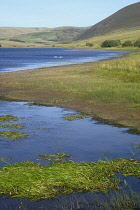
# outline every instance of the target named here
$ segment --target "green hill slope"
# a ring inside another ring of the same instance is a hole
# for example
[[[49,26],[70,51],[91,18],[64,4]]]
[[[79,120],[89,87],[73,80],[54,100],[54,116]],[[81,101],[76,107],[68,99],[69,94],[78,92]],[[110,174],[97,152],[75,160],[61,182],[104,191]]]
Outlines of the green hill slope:
[[[0,27],[0,40],[6,40],[23,42],[40,43],[52,44],[56,42],[57,43],[69,42],[73,40],[74,38],[88,29],[88,27],[67,27],[49,28],[35,28],[9,27]]]
[[[140,2],[133,4],[126,7],[122,9],[105,19],[93,26],[83,33],[76,38],[75,40],[82,40],[106,34],[114,32],[120,30],[129,29],[140,26]]]

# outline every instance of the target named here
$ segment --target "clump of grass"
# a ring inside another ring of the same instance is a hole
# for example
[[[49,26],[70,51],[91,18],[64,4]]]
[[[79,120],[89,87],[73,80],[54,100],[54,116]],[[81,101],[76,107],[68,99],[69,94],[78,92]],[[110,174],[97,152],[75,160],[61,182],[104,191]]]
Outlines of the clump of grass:
[[[138,56],[135,52],[135,57],[134,54],[132,54],[128,57],[126,58],[114,60],[110,62],[105,62],[101,65],[101,69],[104,70],[104,75],[108,75],[107,76],[119,78],[119,79],[125,81],[123,82],[139,83],[140,79],[140,65],[139,67],[140,60],[139,53]]]
[[[24,125],[22,124],[1,124],[0,127],[3,128],[9,128],[7,127],[18,129],[23,129],[24,127]]]
[[[57,163],[48,165],[43,165],[27,161],[28,162],[18,163],[0,168],[0,195],[9,194],[14,197],[21,197],[35,200],[44,199],[49,199],[62,195],[69,194],[75,192],[85,192],[89,191],[94,192],[106,192],[110,189],[114,190],[119,188],[120,179],[115,178],[111,178],[117,173],[121,173],[127,176],[135,175],[140,179],[140,161],[132,159],[117,159],[109,161],[99,161],[95,163],[90,162],[86,162],[78,163],[72,161],[68,162]]]
[[[69,116],[61,117],[64,119],[70,121],[81,119],[85,119],[87,117],[84,115],[71,115],[73,116]]]
[[[69,157],[71,156],[65,153],[56,153],[54,154],[42,154],[38,155],[37,160],[44,160],[48,162],[59,162],[64,161]]]
[[[10,139],[16,140],[22,138],[28,138],[28,135],[26,133],[17,131],[1,131],[0,134],[0,136],[7,138],[12,138]]]
[[[15,121],[19,119],[18,118],[12,115],[0,115],[0,121],[9,121],[7,122],[11,121]]]

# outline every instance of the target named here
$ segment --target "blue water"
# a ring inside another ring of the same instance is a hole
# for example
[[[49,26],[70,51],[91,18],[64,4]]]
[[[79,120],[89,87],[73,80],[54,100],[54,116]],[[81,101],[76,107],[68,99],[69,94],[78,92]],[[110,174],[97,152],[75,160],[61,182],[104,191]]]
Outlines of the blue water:
[[[117,57],[121,55],[120,53],[124,53],[126,52],[115,51],[95,50],[85,51],[78,49],[53,48],[0,48],[0,72],[5,72],[23,70],[48,67],[64,65],[81,63],[97,61],[98,60],[105,59],[113,57]]]

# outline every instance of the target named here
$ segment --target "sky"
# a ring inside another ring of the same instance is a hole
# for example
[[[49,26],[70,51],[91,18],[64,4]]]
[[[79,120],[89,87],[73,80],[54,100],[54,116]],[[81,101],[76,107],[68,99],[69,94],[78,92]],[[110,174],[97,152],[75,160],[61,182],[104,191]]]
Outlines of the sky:
[[[24,1],[16,0],[0,0],[0,27],[46,27],[51,28],[63,26],[73,26],[82,27],[91,26],[106,18],[124,7],[136,3],[140,1],[132,0],[22,0]]]

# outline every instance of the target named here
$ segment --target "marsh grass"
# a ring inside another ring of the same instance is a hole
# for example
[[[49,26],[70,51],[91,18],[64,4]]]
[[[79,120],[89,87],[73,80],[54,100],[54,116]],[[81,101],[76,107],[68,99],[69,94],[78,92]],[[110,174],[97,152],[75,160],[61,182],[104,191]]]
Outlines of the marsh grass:
[[[48,162],[52,162],[50,163],[55,162],[61,162],[66,160],[71,156],[65,153],[56,153],[54,154],[42,154],[38,155],[37,160],[44,160]]]
[[[18,131],[2,131],[0,132],[0,136],[1,136],[5,138],[10,138],[14,140],[16,140],[22,138],[28,138],[28,135],[26,133]]]
[[[119,59],[111,61],[108,64],[107,62],[101,65],[101,70],[104,71],[104,75],[111,77],[114,77],[125,82],[135,83],[139,83],[140,79],[140,54],[138,53],[133,54],[133,52],[130,57],[130,54],[127,58]]]
[[[0,157],[0,162],[4,162],[8,160],[8,158]]]
[[[14,129],[14,128],[17,129],[23,129],[24,127],[24,125],[22,124],[0,124],[0,128],[9,128],[7,127]]]
[[[90,162],[86,162],[78,163],[70,161],[69,162],[65,161],[61,163],[57,163],[49,165],[43,165],[27,161],[27,162],[18,163],[0,168],[0,195],[8,194],[14,197],[19,197],[26,198],[34,200],[55,198],[59,195],[64,195],[69,194],[75,192],[106,192],[110,189],[115,190],[119,189],[120,179],[113,177],[115,178],[109,179],[117,173],[121,173],[127,176],[134,175],[140,178],[140,162],[136,160],[132,159],[117,159],[109,161],[99,161],[95,163]]]
[[[2,131],[0,132],[0,136],[4,137],[5,138],[10,138],[14,140],[16,140],[22,138],[28,138],[28,135],[25,133],[20,131],[16,131],[13,129],[23,129],[24,127],[24,125],[22,124],[12,124],[12,121],[17,121],[18,119],[18,117],[11,115],[0,115],[0,122],[4,122],[4,124],[1,124],[0,123],[0,128],[10,128],[11,130],[6,131]],[[10,122],[10,124],[6,124],[5,123],[9,122]]]
[[[18,118],[12,115],[0,115],[0,121],[6,121],[4,122],[14,121],[18,120]]]
[[[84,119],[88,117],[84,115],[70,115],[72,116],[67,116],[61,117],[64,119],[70,121],[82,119]]]

